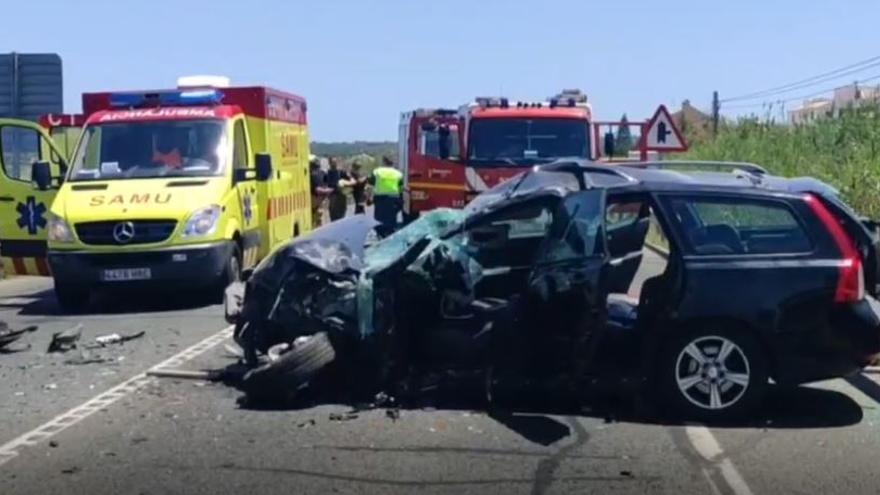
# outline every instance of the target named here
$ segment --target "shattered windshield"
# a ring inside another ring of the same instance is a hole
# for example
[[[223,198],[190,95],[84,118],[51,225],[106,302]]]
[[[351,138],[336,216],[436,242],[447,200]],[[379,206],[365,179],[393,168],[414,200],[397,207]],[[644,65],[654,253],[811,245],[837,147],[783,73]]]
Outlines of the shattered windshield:
[[[428,236],[439,237],[448,230],[457,226],[463,221],[467,214],[463,210],[440,208],[428,212],[406,227],[368,248],[365,253],[366,264],[369,271],[376,271],[393,262],[405,253],[407,249],[419,240]]]
[[[87,127],[74,159],[70,176],[70,181],[188,176],[195,177],[222,175],[227,156],[223,151],[226,143],[225,122],[218,120],[188,120],[176,121],[111,123],[91,125]]]

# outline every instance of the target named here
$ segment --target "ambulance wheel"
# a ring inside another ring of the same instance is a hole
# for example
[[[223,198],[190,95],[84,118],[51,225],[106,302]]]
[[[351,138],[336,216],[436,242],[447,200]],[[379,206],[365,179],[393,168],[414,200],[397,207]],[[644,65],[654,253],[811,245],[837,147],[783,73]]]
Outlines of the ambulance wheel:
[[[87,307],[90,297],[90,292],[88,288],[58,281],[56,280],[54,284],[54,291],[59,304],[63,312],[68,313],[80,313]]]

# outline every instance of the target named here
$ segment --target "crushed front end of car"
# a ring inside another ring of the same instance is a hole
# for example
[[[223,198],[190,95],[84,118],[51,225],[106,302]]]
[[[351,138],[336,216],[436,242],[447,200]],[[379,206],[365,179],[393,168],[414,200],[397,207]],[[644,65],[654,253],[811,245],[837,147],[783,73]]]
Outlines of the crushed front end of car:
[[[310,381],[317,372],[333,363],[360,376],[360,381],[377,383],[384,380],[395,365],[394,354],[402,348],[395,344],[395,330],[400,317],[397,293],[403,279],[414,280],[401,275],[408,270],[427,285],[448,274],[449,270],[436,270],[438,265],[460,266],[464,263],[455,246],[440,240],[441,234],[459,224],[465,215],[461,210],[441,209],[429,213],[392,235],[370,246],[365,246],[376,223],[372,218],[361,215],[334,222],[281,246],[257,266],[243,288],[229,290],[239,294],[240,308],[227,308],[227,313],[235,316],[234,340],[243,348],[247,363],[255,367],[244,378],[245,390],[272,390],[290,392]],[[457,281],[464,292],[469,282]],[[266,355],[269,361],[261,364],[260,355]],[[367,377],[363,370],[373,371]],[[458,272],[470,273],[467,268]]]

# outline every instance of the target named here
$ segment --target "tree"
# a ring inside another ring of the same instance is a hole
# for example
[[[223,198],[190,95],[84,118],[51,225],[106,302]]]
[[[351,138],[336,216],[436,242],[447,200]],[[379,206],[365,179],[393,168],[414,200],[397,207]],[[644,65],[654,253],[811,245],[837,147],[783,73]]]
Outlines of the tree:
[[[633,139],[630,130],[626,113],[620,119],[621,123],[617,133],[615,144],[615,154],[619,156],[627,156],[633,146]]]

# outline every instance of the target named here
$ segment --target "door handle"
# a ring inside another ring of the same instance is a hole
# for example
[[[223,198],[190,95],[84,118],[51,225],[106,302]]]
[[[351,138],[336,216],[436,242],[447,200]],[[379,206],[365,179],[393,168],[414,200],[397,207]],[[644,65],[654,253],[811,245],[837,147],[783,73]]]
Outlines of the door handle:
[[[15,198],[10,196],[0,196],[0,202],[14,202],[15,200]]]

